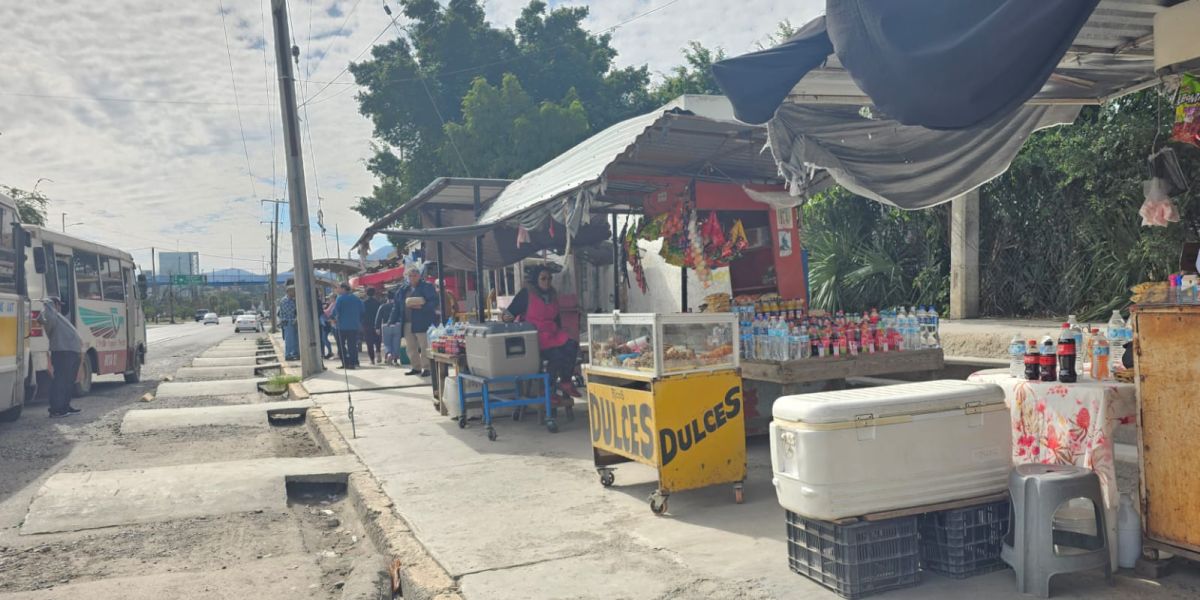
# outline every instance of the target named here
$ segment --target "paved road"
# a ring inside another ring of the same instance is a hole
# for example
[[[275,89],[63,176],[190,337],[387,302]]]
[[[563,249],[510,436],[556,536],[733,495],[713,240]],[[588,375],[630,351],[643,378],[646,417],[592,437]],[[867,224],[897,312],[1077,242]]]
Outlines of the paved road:
[[[83,412],[63,420],[47,419],[47,404],[45,398],[28,403],[21,418],[13,423],[0,424],[0,533],[19,523],[29,498],[39,485],[78,444],[102,434],[103,423],[119,422],[120,416],[147,391],[153,391],[161,379],[188,363],[197,354],[233,334],[233,326],[203,326],[195,322],[148,329],[148,351],[147,362],[142,371],[143,381],[137,384],[126,384],[120,375],[96,377],[92,395],[72,401]]]

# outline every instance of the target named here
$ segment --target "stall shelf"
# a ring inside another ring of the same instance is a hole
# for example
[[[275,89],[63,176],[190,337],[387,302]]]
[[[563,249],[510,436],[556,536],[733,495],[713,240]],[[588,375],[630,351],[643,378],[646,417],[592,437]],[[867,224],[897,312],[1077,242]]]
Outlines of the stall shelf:
[[[594,463],[604,487],[615,484],[614,465],[626,462],[639,462],[657,470],[658,487],[648,501],[654,514],[666,513],[670,493],[733,482],[736,502],[742,502],[746,463],[746,452],[741,384],[738,368],[736,322],[731,314],[613,314],[589,317],[590,363],[585,367]]]
[[[1200,561],[1200,470],[1196,466],[1196,458],[1200,453],[1200,413],[1195,410],[1195,392],[1200,386],[1200,362],[1195,359],[1197,351],[1196,331],[1200,331],[1200,306],[1141,306],[1134,311],[1135,340],[1134,344],[1138,410],[1139,453],[1141,464],[1141,499],[1143,528],[1146,545]]]
[[[451,354],[430,351],[425,354],[430,364],[433,405],[443,415],[448,415],[448,409],[445,403],[446,390],[444,384],[445,378],[467,372],[465,357],[461,354]]]

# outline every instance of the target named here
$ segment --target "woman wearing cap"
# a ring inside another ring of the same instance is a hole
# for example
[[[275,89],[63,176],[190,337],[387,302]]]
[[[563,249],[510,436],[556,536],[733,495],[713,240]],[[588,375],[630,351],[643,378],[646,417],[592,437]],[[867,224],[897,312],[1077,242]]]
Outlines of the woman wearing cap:
[[[577,398],[581,396],[572,381],[578,355],[578,342],[570,337],[562,328],[557,299],[557,293],[552,284],[552,272],[548,266],[542,265],[531,270],[525,287],[516,295],[503,315],[505,321],[521,320],[533,324],[537,330],[540,350],[543,358],[548,361],[548,371],[551,377],[557,379],[559,388],[567,396]]]
[[[390,323],[401,325],[407,351],[412,368],[406,375],[430,376],[430,372],[424,358],[428,343],[426,331],[437,322],[436,310],[439,304],[438,293],[434,286],[422,279],[422,265],[411,264],[406,267],[406,280],[396,292]]]

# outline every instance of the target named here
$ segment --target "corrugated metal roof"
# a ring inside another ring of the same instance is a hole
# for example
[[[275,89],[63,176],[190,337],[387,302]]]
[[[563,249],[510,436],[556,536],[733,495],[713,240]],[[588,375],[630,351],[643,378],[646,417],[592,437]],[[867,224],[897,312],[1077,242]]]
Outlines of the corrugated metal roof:
[[[1154,74],[1153,53],[1153,17],[1165,8],[1176,4],[1181,0],[1102,0],[1076,38],[1074,43],[1044,87],[1028,104],[1095,104],[1156,84],[1159,78]],[[825,65],[808,73],[792,90],[788,101],[800,103],[871,104],[870,100],[858,87],[840,64],[835,56],[831,56]]]

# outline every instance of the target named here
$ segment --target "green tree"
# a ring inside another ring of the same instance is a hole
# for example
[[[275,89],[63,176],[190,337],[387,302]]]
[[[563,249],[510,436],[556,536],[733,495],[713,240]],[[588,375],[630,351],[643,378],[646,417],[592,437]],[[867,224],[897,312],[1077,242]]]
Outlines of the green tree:
[[[361,198],[354,209],[373,221],[410,198],[437,176],[480,176],[464,158],[474,150],[460,146],[464,161],[447,144],[448,125],[462,125],[464,100],[479,78],[502,89],[504,74],[511,73],[521,82],[533,105],[541,110],[543,101],[552,104],[539,123],[554,123],[561,109],[571,113],[568,125],[574,127],[576,111],[570,107],[577,101],[589,120],[589,133],[649,108],[651,100],[647,89],[649,78],[646,68],[614,68],[615,53],[608,34],[596,36],[581,27],[588,9],[577,7],[549,9],[543,0],[532,0],[517,21],[516,30],[495,28],[486,21],[480,0],[451,0],[443,6],[436,0],[401,0],[400,4],[407,19],[406,36],[372,48],[371,59],[349,66],[361,89],[357,97],[360,113],[372,121],[376,148],[366,167],[380,180],[370,196]],[[558,132],[551,132],[553,141],[563,138]],[[507,171],[517,177],[524,171]]]
[[[44,226],[46,217],[46,209],[50,201],[42,192],[34,191],[27,191],[16,187],[0,185],[0,189],[15,201],[21,221],[26,224]]]
[[[660,106],[684,94],[722,94],[712,74],[712,64],[725,58],[725,52],[722,48],[710,49],[693,40],[684,51],[684,64],[676,66],[656,87],[652,95],[656,105]]]
[[[571,89],[562,103],[542,102],[537,104],[523,88],[515,75],[505,74],[500,87],[490,86],[484,78],[477,78],[463,101],[463,122],[446,124],[447,143],[442,152],[444,158],[458,150],[475,176],[494,178],[514,178],[542,164],[581,140],[588,132],[587,116],[579,99]]]

